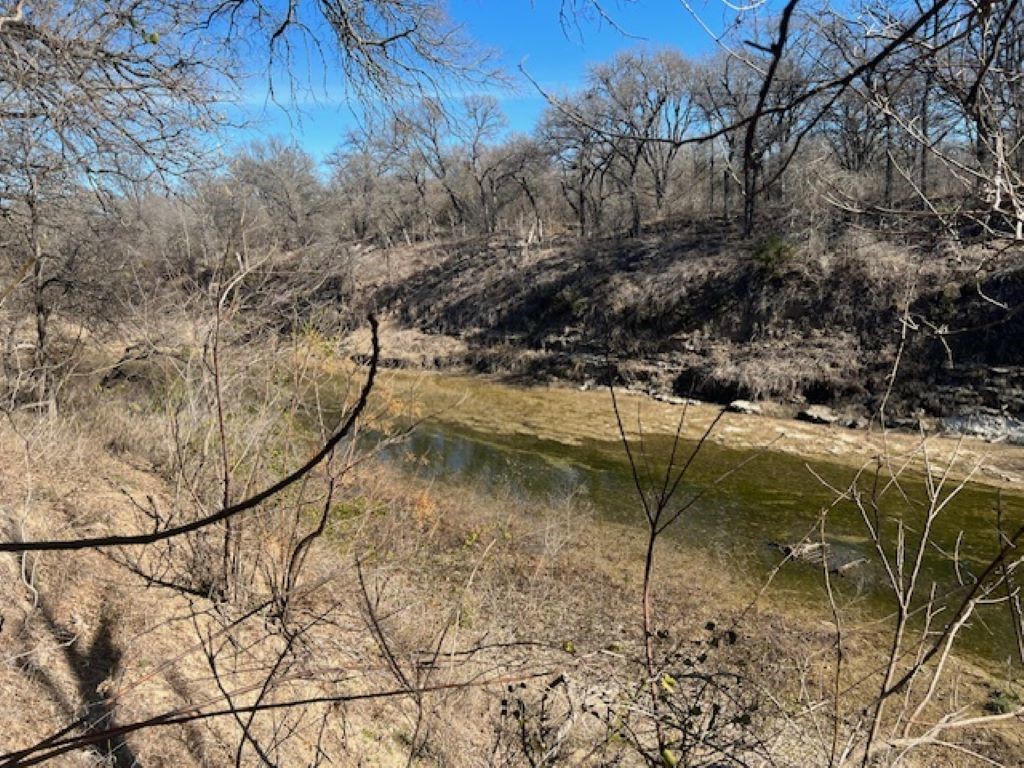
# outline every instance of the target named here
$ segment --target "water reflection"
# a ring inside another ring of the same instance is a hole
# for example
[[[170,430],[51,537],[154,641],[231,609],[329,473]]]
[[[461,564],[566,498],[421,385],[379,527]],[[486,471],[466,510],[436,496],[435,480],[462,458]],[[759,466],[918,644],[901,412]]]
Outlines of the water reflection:
[[[679,546],[697,546],[721,559],[722,565],[765,576],[782,560],[784,548],[809,534],[824,509],[828,509],[827,539],[830,563],[837,566],[865,559],[867,564],[851,567],[835,584],[845,600],[867,598],[877,611],[888,609],[883,573],[859,510],[851,501],[836,503],[834,492],[821,481],[838,489],[848,486],[855,474],[847,467],[805,461],[783,453],[764,453],[714,486],[720,477],[751,457],[749,453],[706,443],[680,490],[681,501],[700,491],[701,497],[669,534]],[[643,523],[634,482],[620,443],[595,441],[572,445],[525,435],[483,434],[456,424],[437,422],[422,425],[406,441],[383,448],[383,458],[425,478],[468,483],[485,492],[545,501],[576,494],[586,499],[599,516],[620,522]],[[995,491],[981,486],[965,488],[934,528],[934,546],[926,555],[924,566],[926,584],[935,583],[939,593],[958,589],[958,576],[946,553],[959,551],[961,576],[980,569],[995,549]],[[923,478],[909,478],[900,491],[893,489],[882,502],[880,522],[889,541],[895,541],[897,521],[902,520],[914,539],[926,507]],[[977,650],[1000,659],[1013,652],[1014,637],[1005,606],[993,606],[969,635],[971,645]],[[820,566],[796,563],[779,574],[778,585],[817,601],[821,587]],[[653,479],[663,477],[665,459],[671,452],[671,439],[664,436],[647,436],[640,464],[641,473]],[[1005,515],[1018,524],[1024,519],[1024,508],[1015,496],[1003,501]]]

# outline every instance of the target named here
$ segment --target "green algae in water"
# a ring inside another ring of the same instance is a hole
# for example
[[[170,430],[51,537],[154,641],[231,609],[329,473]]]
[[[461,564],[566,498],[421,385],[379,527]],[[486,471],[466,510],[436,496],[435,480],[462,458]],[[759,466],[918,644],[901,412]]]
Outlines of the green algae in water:
[[[817,522],[827,508],[826,539],[832,554],[844,563],[864,558],[869,562],[831,580],[839,600],[881,616],[896,608],[860,509],[851,501],[836,501],[835,489],[845,489],[854,481],[855,469],[823,462],[809,462],[788,454],[733,449],[705,442],[678,492],[680,501],[700,493],[700,498],[667,534],[677,545],[699,547],[745,574],[766,578],[784,557],[778,547],[811,535],[813,541],[821,540]],[[581,493],[603,519],[637,524],[639,533],[644,524],[632,475],[620,442],[587,439],[571,444],[527,434],[483,433],[463,425],[438,420],[422,424],[403,443],[383,448],[382,457],[424,477],[470,484],[485,491],[509,493],[540,501]],[[996,518],[997,491],[981,485],[965,485],[936,520],[923,562],[919,591],[924,597],[933,585],[951,607],[964,592],[960,580],[970,581],[997,551]],[[878,518],[887,553],[892,557],[899,524],[902,520],[909,547],[916,545],[924,520],[927,498],[924,475],[907,474],[880,497]],[[995,662],[1015,653],[1016,641],[1005,604],[981,607],[978,618],[964,633],[964,648]],[[775,587],[801,597],[808,605],[822,604],[822,567],[793,561],[776,576]],[[670,435],[648,435],[645,439],[639,466],[659,483],[673,445]],[[1003,493],[1002,506],[1007,530],[1024,523],[1024,503],[1020,497]],[[869,494],[876,474],[864,474],[857,483],[863,494]],[[694,448],[692,441],[681,444],[677,454],[685,459]],[[959,574],[948,556],[958,552]],[[877,478],[884,484],[888,477],[882,472]]]

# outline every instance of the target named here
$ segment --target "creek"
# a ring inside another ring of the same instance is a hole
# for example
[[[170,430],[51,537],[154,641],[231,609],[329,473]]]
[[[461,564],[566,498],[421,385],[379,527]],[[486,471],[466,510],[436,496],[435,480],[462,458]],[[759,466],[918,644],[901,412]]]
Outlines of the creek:
[[[449,483],[468,484],[485,492],[516,495],[535,501],[559,503],[572,494],[592,508],[595,518],[635,524],[638,536],[645,536],[645,525],[632,472],[621,441],[613,439],[614,418],[608,396],[554,388],[522,388],[482,379],[444,376],[419,379],[414,387],[397,386],[398,398],[416,403],[418,426],[401,442],[381,448],[384,459],[416,475]],[[850,500],[837,501],[835,489],[849,488],[857,469],[841,462],[810,460],[786,452],[730,447],[728,439],[703,443],[675,497],[683,502],[700,493],[700,498],[665,534],[678,546],[699,548],[729,569],[766,580],[783,559],[781,548],[810,536],[811,543],[823,540],[816,523],[828,509],[824,536],[832,565],[855,564],[830,578],[840,603],[870,616],[885,616],[895,605],[861,509]],[[997,506],[1001,509],[1003,530],[1016,530],[1024,521],[1024,498],[982,484],[967,484],[957,492],[934,522],[923,560],[920,591],[925,597],[933,585],[949,607],[963,595],[963,585],[986,566],[997,547]],[[909,552],[919,541],[928,497],[925,474],[908,471],[878,499],[878,519],[886,552],[894,559],[899,521],[903,523]],[[1017,641],[1006,602],[981,607],[964,635],[964,648],[991,661],[1004,661],[1016,653]],[[631,447],[641,476],[658,485],[675,443],[666,419],[648,415],[642,440],[634,437]],[[791,560],[774,576],[773,593],[826,608],[821,565]],[[864,472],[856,484],[868,498],[876,481],[884,485],[891,476],[884,470]],[[697,442],[686,432],[676,448],[677,466],[689,457]],[[958,486],[947,479],[942,496]],[[868,521],[874,521],[874,510],[868,505]],[[464,392],[467,399],[451,400]]]

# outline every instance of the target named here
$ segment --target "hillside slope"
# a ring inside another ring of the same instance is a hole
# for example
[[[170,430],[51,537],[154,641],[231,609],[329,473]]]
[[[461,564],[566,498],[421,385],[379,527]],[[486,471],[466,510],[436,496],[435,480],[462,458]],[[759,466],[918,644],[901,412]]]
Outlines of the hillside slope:
[[[943,415],[988,409],[1018,416],[1024,413],[1024,349],[1018,343],[1024,322],[1012,308],[1024,301],[1024,259],[1004,256],[987,272],[977,271],[983,252],[966,261],[883,242],[862,233],[847,234],[828,244],[774,238],[747,243],[719,222],[687,222],[635,240],[610,239],[586,244],[558,243],[544,249],[512,247],[497,241],[467,240],[390,257],[404,265],[396,278],[379,280],[369,292],[372,305],[391,312],[400,323],[425,333],[458,338],[468,349],[458,360],[445,355],[432,362],[442,367],[461,362],[476,370],[534,378],[559,377],[582,382],[607,378],[609,355],[618,381],[655,391],[725,402],[738,397],[819,403],[870,412],[881,399],[904,333],[903,313],[909,311],[901,365],[890,413]]]

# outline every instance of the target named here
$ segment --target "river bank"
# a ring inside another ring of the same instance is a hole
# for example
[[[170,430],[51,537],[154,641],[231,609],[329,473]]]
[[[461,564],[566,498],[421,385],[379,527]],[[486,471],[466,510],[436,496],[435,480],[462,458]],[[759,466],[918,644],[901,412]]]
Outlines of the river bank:
[[[576,444],[584,440],[616,441],[619,435],[608,387],[584,388],[559,379],[538,383],[513,375],[473,374],[418,368],[417,362],[428,358],[438,342],[455,355],[462,349],[457,339],[433,339],[388,321],[383,325],[381,340],[384,356],[402,354],[405,365],[386,370],[382,379],[404,399],[417,400],[424,411],[484,433],[526,434]],[[856,469],[868,467],[880,456],[897,463],[909,460],[916,469],[923,470],[926,459],[944,468],[952,461],[949,477],[961,479],[970,474],[973,481],[1014,491],[1024,487],[1024,446],[940,433],[934,420],[931,431],[883,430],[866,420],[864,428],[855,429],[794,419],[796,410],[783,404],[761,403],[758,413],[727,412],[710,436],[711,441],[738,449],[770,449],[809,459],[833,462]],[[616,396],[632,430],[639,414],[645,432],[673,435],[686,408],[681,435],[690,440],[700,437],[722,410],[722,405],[697,401],[651,397],[650,393],[619,389]],[[358,331],[347,340],[346,347],[353,350],[365,348],[366,331]]]
[[[556,380],[586,386],[610,382],[665,397],[692,397],[722,405],[739,398],[764,401],[792,414],[808,405],[825,405],[851,424],[875,414],[884,398],[890,425],[912,428],[949,417],[962,419],[948,424],[973,429],[982,421],[980,433],[998,438],[1001,423],[1024,436],[1024,351],[1012,340],[1024,333],[1024,316],[1009,309],[1024,301],[1024,258],[1013,248],[998,255],[970,251],[954,259],[935,249],[845,231],[830,238],[742,241],[726,222],[684,221],[664,225],[641,239],[608,239],[581,245],[568,241],[530,247],[480,239],[428,244],[390,250],[385,273],[378,251],[355,259],[356,302],[383,313],[410,341],[384,350],[390,365],[487,373],[532,383]],[[898,374],[891,389],[888,380],[898,357]]]
[[[116,724],[217,698],[218,673],[252,696],[275,671],[287,642],[277,609],[255,610],[296,545],[330,512],[304,563],[291,622],[311,620],[310,638],[273,695],[299,699],[326,691],[356,697],[394,689],[398,679],[453,688],[341,706],[346,726],[326,735],[321,746],[340,764],[441,765],[521,764],[541,733],[561,764],[592,765],[595,753],[623,765],[641,764],[622,734],[652,725],[644,693],[654,680],[667,727],[688,728],[696,711],[726,713],[719,722],[735,754],[789,766],[826,765],[829,755],[814,733],[834,727],[849,739],[863,738],[861,725],[843,714],[863,710],[877,693],[892,611],[875,600],[877,562],[835,579],[832,611],[821,565],[788,561],[777,546],[803,537],[833,493],[807,470],[806,463],[832,484],[850,476],[872,447],[862,447],[852,461],[827,452],[843,450],[851,431],[733,412],[724,416],[682,491],[708,486],[738,458],[757,458],[706,497],[658,546],[653,570],[656,672],[647,668],[641,618],[645,544],[642,512],[626,467],[607,390],[557,385],[522,387],[488,377],[382,369],[363,424],[367,453],[353,442],[333,467],[317,469],[302,488],[235,518],[247,577],[230,592],[207,593],[195,585],[222,562],[221,530],[187,540],[188,549],[139,550],[124,562],[94,551],[9,560],[5,593],[12,651],[36,665],[0,669],[0,691],[22,704],[1,743],[10,750],[44,737],[65,722],[63,703],[111,690]],[[8,526],[33,540],[149,530],[153,510],[187,519],[220,503],[220,435],[225,434],[236,494],[265,486],[305,460],[359,389],[367,371],[350,360],[367,350],[314,335],[267,340],[241,333],[219,349],[220,400],[203,360],[205,348],[184,336],[172,350],[123,362],[120,343],[93,350],[88,376],[72,379],[64,412],[18,412],[0,430],[0,506]],[[1005,669],[977,659],[978,644],[950,658],[928,718],[945,717],[950,701],[965,718],[1013,710],[1020,684]],[[177,736],[129,739],[140,762],[229,763],[239,737],[230,716]],[[652,469],[663,463],[683,406],[622,391],[619,408],[630,431],[641,418]],[[965,568],[977,562],[990,538],[992,487],[966,489],[942,541],[966,529],[959,551]],[[962,740],[977,752],[1012,761],[1022,752],[1014,721],[999,722]],[[848,509],[827,528],[834,548],[863,546]],[[688,441],[711,422],[718,409],[693,403],[683,430]],[[272,739],[279,722],[266,716],[251,731]],[[300,741],[282,745],[282,763],[299,762]],[[802,431],[770,445],[777,422]],[[333,714],[297,708],[291,722]],[[926,747],[904,764],[934,765]],[[849,686],[832,702],[831,686],[839,673]],[[398,441],[377,439],[412,426],[418,427]],[[976,631],[991,636],[990,606]],[[219,631],[238,643],[209,644]],[[224,652],[211,674],[209,655]]]

